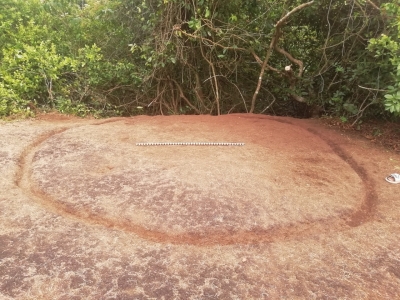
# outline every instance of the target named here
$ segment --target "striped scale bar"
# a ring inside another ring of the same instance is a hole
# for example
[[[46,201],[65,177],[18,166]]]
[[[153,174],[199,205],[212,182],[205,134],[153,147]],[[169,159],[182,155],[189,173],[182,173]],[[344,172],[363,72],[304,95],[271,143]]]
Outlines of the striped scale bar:
[[[136,143],[136,146],[244,146],[245,144],[246,143],[242,143],[222,142],[148,142],[144,143]]]

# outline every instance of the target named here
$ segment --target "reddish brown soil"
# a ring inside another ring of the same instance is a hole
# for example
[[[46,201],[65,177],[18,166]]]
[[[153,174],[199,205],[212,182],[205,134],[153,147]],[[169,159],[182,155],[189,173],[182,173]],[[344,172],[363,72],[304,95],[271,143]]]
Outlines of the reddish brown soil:
[[[389,184],[384,179],[389,173],[400,172],[400,154],[376,145],[369,140],[331,129],[318,120],[301,120],[253,115],[141,117],[100,120],[84,120],[52,114],[33,120],[0,124],[0,153],[2,189],[0,193],[0,299],[329,299],[400,299],[400,208],[399,185]],[[238,142],[244,146],[136,146],[142,142]]]
[[[400,153],[400,123],[380,121],[376,120],[372,120],[364,123],[359,124],[343,123],[339,119],[331,118],[321,119],[321,121],[329,127],[338,129],[347,134],[357,137],[362,137],[368,140],[373,143],[395,151]]]

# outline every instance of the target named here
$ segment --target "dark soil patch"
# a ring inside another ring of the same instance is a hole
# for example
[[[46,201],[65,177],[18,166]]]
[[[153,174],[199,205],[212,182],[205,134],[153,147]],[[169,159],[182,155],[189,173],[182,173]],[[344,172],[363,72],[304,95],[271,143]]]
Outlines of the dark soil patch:
[[[322,122],[330,127],[336,128],[345,133],[364,138],[372,142],[373,143],[395,151],[400,153],[400,123],[373,120],[363,123],[352,126],[351,123],[343,123],[340,119],[336,118],[328,118],[326,119],[321,119]]]

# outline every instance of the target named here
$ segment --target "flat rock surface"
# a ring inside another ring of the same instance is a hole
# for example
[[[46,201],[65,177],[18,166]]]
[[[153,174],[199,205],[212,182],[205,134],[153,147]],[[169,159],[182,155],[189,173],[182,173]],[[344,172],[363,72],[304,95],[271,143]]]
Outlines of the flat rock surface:
[[[104,120],[75,119],[51,114],[35,120],[0,123],[0,245],[0,299],[346,299],[400,299],[400,185],[390,184],[383,180],[389,173],[400,172],[400,155],[375,146],[367,141],[347,136],[326,128],[316,120],[301,120],[253,115],[235,114],[224,116],[185,116],[116,118]]]

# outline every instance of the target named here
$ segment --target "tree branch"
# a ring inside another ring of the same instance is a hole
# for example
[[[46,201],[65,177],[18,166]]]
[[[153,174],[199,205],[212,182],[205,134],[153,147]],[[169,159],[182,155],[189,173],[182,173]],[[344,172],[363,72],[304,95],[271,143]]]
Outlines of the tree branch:
[[[300,60],[296,59],[289,53],[283,49],[279,47],[277,42],[274,47],[277,52],[282,54],[283,55],[289,60],[293,63],[298,65],[299,67],[298,77],[302,77],[304,66],[303,62]]]
[[[304,3],[296,7],[289,12],[276,23],[275,27],[280,27],[282,26],[284,22],[286,22],[289,17],[289,16],[298,11],[306,7],[311,5],[315,1],[309,1],[311,2]]]
[[[171,79],[175,84],[177,87],[179,91],[179,96],[186,102],[188,106],[194,110],[197,114],[201,114],[199,110],[193,105],[190,103],[189,99],[185,96],[181,87],[177,81],[173,79]]]
[[[380,11],[380,9],[375,3],[370,0],[366,0],[368,3],[376,9]]]
[[[250,111],[248,112],[252,113],[254,112],[256,99],[258,94],[261,87],[262,79],[266,69],[268,65],[269,60],[273,50],[275,47],[279,39],[280,35],[280,29],[285,23],[292,14],[314,3],[314,1],[309,1],[311,2],[304,3],[296,7],[289,12],[278,21],[275,25],[276,30],[269,47],[265,58],[261,67],[261,68],[258,81],[257,86],[252,98]]]

